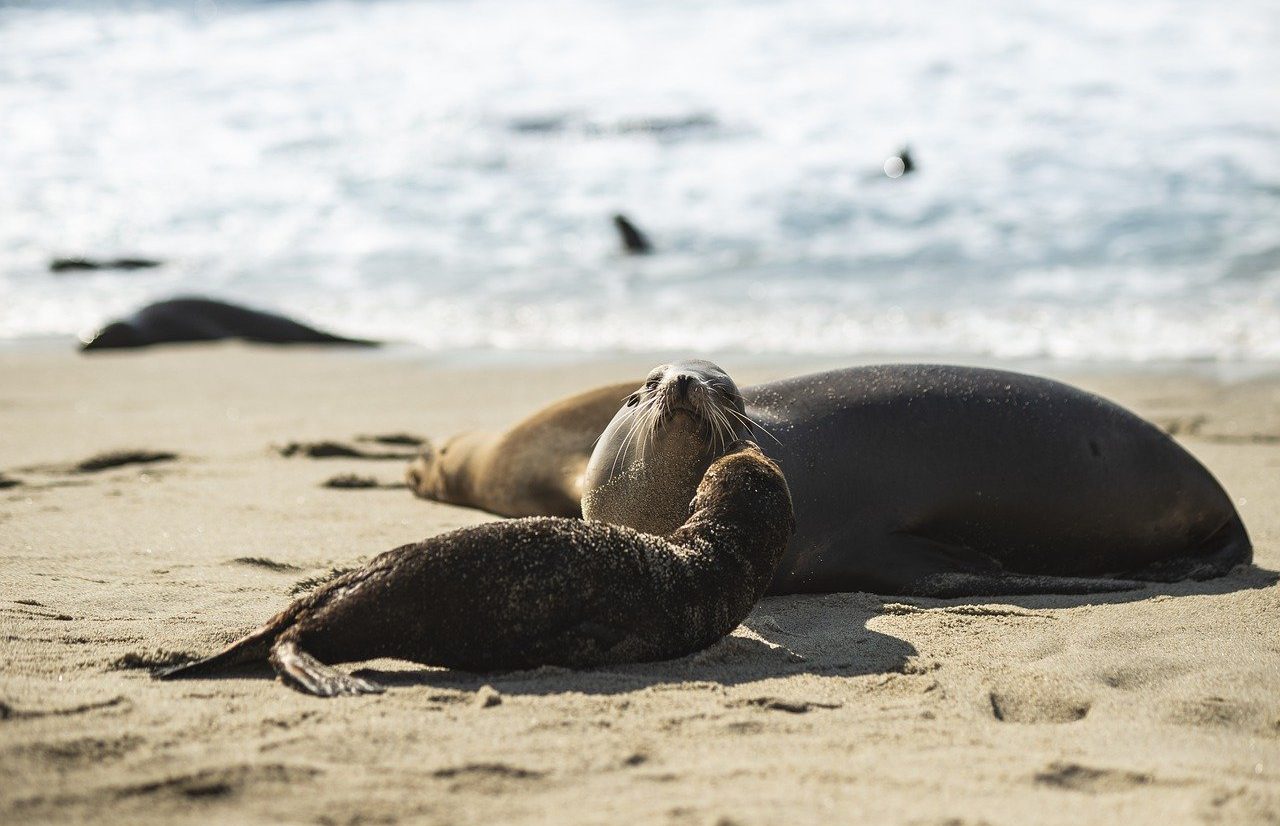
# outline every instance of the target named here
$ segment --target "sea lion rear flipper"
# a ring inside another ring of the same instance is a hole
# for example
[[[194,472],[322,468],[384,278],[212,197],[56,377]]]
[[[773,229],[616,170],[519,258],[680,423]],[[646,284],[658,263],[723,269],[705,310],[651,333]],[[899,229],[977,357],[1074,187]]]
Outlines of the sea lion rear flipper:
[[[905,583],[900,593],[911,595],[944,598],[979,596],[1044,594],[1080,594],[1136,590],[1145,587],[1144,583],[1133,580],[1024,574],[1002,570],[994,559],[971,549],[908,533],[895,533],[890,536],[896,568],[911,568],[922,573]]]
[[[285,684],[299,691],[321,697],[383,693],[385,688],[377,683],[347,674],[322,663],[303,650],[294,641],[279,641],[272,647],[270,661]]]
[[[196,661],[158,671],[153,674],[153,678],[165,680],[172,679],[202,678],[217,675],[235,667],[256,662],[264,662],[267,658],[271,644],[279,632],[279,627],[273,623],[269,623],[235,642],[216,654]]]

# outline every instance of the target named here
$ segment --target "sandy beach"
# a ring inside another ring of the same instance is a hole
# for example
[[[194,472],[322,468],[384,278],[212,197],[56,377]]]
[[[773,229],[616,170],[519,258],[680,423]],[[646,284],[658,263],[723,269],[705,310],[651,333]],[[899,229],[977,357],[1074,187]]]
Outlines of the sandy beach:
[[[1123,594],[950,600],[900,599],[861,593],[766,599],[733,635],[705,652],[676,661],[578,673],[557,669],[479,676],[386,661],[364,664],[392,688],[384,695],[323,701],[288,690],[269,676],[173,683],[152,682],[146,668],[190,652],[209,652],[283,608],[298,583],[404,543],[493,518],[479,512],[415,500],[399,483],[412,449],[385,437],[403,433],[439,438],[464,429],[501,427],[544,403],[596,384],[644,376],[648,358],[518,366],[429,360],[422,356],[269,349],[226,343],[87,357],[53,346],[0,350],[0,595],[0,823],[615,823],[730,824],[865,822],[895,824],[1151,823],[1280,824],[1280,441],[1280,378],[1273,375],[1226,382],[1188,371],[1052,373],[1114,399],[1162,425],[1209,467],[1235,499],[1255,543],[1255,564],[1211,582],[1153,586]],[[720,361],[743,384],[827,365],[725,358]],[[289,442],[345,443],[373,456],[320,459],[280,455]],[[141,451],[152,461],[95,469],[87,460],[114,451]],[[341,476],[356,476],[366,487],[325,487]]]

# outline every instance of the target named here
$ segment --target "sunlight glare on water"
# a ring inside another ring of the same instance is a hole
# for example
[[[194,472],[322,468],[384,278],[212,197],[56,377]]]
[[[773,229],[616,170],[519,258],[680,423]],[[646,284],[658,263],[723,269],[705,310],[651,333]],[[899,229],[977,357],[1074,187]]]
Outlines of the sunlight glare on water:
[[[0,337],[74,334],[155,298],[197,292],[286,312],[352,335],[411,340],[433,349],[653,350],[1133,359],[1280,359],[1280,17],[1271,3],[1049,2],[859,4],[833,0],[661,0],[204,2],[0,3]],[[54,277],[45,268],[52,255],[164,257],[161,270]],[[621,211],[649,234],[657,254],[624,257],[610,220]],[[885,159],[909,142],[918,169],[895,178]]]

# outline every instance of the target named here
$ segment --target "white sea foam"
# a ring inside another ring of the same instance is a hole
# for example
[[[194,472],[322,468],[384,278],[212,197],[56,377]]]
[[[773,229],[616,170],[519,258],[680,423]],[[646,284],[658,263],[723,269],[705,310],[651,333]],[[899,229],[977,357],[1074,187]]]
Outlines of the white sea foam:
[[[1265,360],[1280,356],[1280,17],[1266,0],[1223,4],[1025,0],[872,5],[832,0],[653,0],[205,3],[0,3],[0,338],[75,333],[156,297],[200,292],[290,313],[351,334],[409,339],[437,349],[699,350],[1011,356],[1051,358]],[[55,254],[147,254],[171,261],[164,270],[54,277],[44,263]],[[660,254],[639,260],[621,256],[608,218],[623,210],[651,234]],[[890,180],[882,165],[909,141],[919,172]]]

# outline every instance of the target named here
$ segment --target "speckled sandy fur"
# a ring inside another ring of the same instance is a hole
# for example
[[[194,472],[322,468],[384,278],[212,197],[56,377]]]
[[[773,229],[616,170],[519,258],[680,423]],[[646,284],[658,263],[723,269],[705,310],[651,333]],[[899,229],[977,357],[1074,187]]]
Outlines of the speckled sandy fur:
[[[319,665],[387,657],[476,671],[505,670],[550,665],[577,667],[667,659],[699,651],[732,631],[762,596],[795,525],[789,495],[781,471],[752,444],[745,442],[711,466],[699,487],[687,523],[666,539],[617,526],[553,517],[524,518],[466,528],[391,550],[294,603],[259,629],[213,657],[166,673],[164,677],[205,676],[227,666],[262,659],[269,649],[276,669],[294,686],[318,694],[362,693],[379,689]]]

